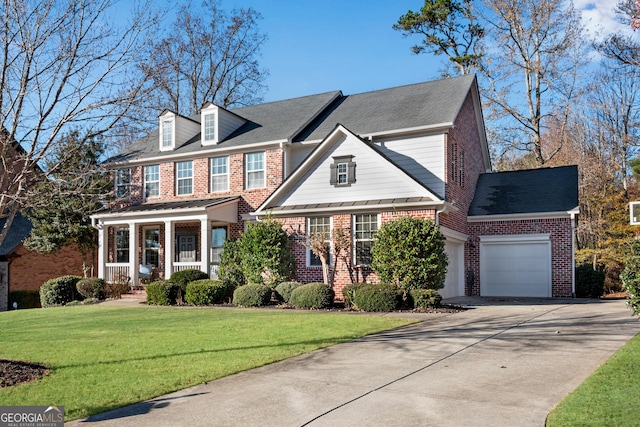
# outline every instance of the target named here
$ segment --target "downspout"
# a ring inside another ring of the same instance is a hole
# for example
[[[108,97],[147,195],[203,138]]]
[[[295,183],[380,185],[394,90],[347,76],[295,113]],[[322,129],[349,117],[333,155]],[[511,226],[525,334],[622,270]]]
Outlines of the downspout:
[[[438,226],[439,226],[439,219],[440,213],[444,212],[446,209],[447,208],[446,203],[443,203],[439,209],[436,209],[435,220],[435,225]]]

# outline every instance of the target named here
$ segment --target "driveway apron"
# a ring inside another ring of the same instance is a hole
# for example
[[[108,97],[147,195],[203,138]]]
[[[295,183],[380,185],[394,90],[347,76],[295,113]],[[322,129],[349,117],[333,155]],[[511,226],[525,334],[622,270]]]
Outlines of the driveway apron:
[[[197,386],[68,424],[75,426],[389,426],[543,426],[550,410],[612,354],[640,330],[640,321],[632,317],[624,301],[572,300],[509,300],[474,298],[458,298],[447,302],[464,305],[469,309],[460,313],[419,315],[426,320],[417,324],[353,341]]]

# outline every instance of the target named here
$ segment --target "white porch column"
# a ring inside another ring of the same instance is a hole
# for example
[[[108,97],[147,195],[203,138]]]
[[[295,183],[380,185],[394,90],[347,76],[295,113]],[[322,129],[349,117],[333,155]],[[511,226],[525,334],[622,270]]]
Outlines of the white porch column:
[[[165,228],[164,256],[164,279],[168,280],[173,272],[174,246],[174,237],[173,222],[169,220],[164,220]]]
[[[128,223],[129,229],[129,272],[131,279],[131,285],[135,286],[139,285],[138,249],[140,241],[138,232],[137,231],[136,223],[132,222]]]
[[[210,274],[209,268],[210,260],[211,234],[211,223],[207,217],[201,219],[201,264],[202,262],[201,270],[205,273]]]
[[[98,225],[98,277],[106,280],[105,273],[105,263],[107,259],[108,240],[108,236],[105,236],[105,227],[103,223],[99,222]]]

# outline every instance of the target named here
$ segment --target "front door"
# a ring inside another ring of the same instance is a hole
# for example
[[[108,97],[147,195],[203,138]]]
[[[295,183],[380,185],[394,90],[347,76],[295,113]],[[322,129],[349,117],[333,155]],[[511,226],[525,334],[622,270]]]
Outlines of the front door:
[[[196,262],[196,236],[192,235],[182,235],[178,237],[178,262]]]

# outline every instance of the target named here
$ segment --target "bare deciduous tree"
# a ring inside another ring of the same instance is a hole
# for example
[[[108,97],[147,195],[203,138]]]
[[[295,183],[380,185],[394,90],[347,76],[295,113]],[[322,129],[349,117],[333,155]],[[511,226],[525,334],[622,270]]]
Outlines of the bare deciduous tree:
[[[260,15],[252,8],[236,10],[229,15],[219,8],[216,0],[207,0],[200,11],[184,4],[179,10],[170,35],[164,38],[154,45],[148,62],[144,65],[144,69],[152,78],[156,91],[154,101],[158,110],[168,108],[178,113],[187,115],[197,113],[205,102],[211,101],[222,107],[250,105],[262,100],[260,95],[264,88],[264,81],[267,75],[266,71],[260,68],[257,59],[262,45],[266,39],[266,35],[259,31],[257,25]]]
[[[127,114],[132,105],[143,94],[145,77],[135,72],[134,64],[142,59],[140,53],[145,41],[144,34],[155,23],[149,13],[150,7],[142,5],[125,25],[117,15],[118,11],[111,0],[3,0],[0,5],[0,99],[2,182],[0,201],[0,213],[7,215],[4,229],[0,233],[0,244],[4,239],[38,169],[38,164],[46,158],[62,135],[73,129],[78,130],[80,140],[85,141],[104,135]],[[19,143],[18,160],[10,148]],[[47,173],[53,173],[57,167],[54,163]]]
[[[510,147],[532,153],[538,166],[544,166],[561,148],[562,137],[558,139],[558,145],[544,153],[541,136],[545,130],[546,122],[551,119],[562,126],[560,130],[564,131],[578,87],[579,73],[588,58],[584,50],[583,28],[578,14],[571,5],[561,0],[493,0],[486,3],[489,27],[482,67],[489,84],[484,93],[493,120],[499,120],[498,127],[509,134]]]

